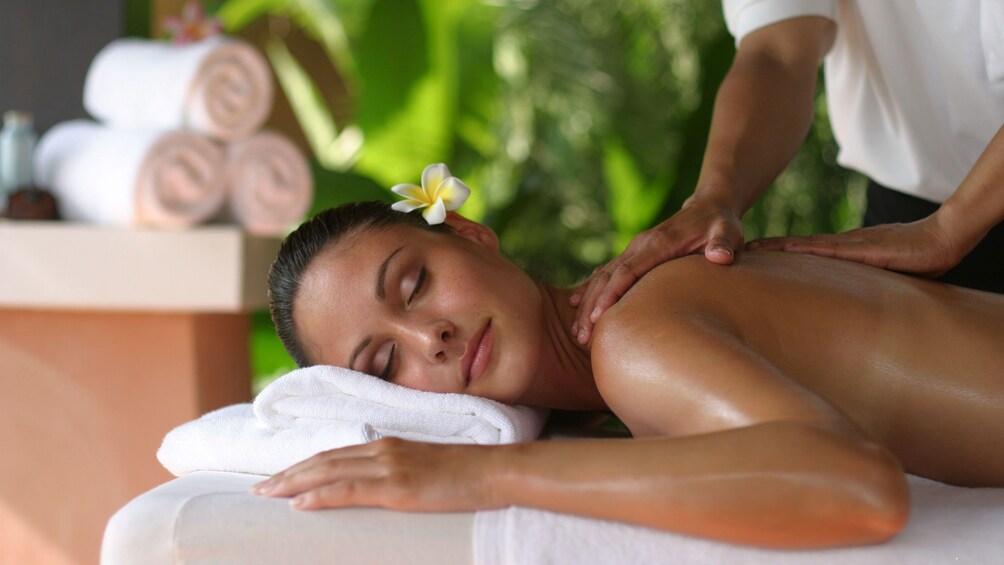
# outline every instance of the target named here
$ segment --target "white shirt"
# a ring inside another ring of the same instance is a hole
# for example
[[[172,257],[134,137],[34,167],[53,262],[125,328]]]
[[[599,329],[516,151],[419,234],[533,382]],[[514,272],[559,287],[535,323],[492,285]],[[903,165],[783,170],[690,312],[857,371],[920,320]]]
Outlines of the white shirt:
[[[883,185],[935,202],[943,202],[953,193],[1004,121],[1004,0],[722,0],[727,26],[739,45],[744,36],[757,29],[793,17],[816,15],[837,21],[837,39],[824,64],[827,100],[834,134],[840,146],[839,164],[859,171]]]

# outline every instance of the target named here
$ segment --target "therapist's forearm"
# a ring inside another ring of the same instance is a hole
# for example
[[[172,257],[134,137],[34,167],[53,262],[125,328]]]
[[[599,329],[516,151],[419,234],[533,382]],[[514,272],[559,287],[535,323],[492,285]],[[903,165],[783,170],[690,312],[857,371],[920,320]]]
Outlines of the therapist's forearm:
[[[717,95],[708,142],[695,197],[708,198],[742,216],[786,166],[805,138],[812,122],[818,67],[830,44],[828,38],[832,32],[832,24],[815,18],[803,21],[784,22],[754,33],[745,39]],[[755,34],[774,34],[767,38]]]
[[[956,191],[941,207],[936,214],[963,256],[978,244],[992,227],[1004,220],[1004,125],[1001,126]]]

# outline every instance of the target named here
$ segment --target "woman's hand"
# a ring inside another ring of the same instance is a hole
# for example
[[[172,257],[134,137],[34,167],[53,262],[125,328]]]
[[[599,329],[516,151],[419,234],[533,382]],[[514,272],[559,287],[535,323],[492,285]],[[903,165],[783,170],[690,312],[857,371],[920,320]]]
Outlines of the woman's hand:
[[[570,298],[571,305],[578,308],[575,321],[571,329],[573,337],[583,345],[589,341],[594,324],[603,312],[618,301],[643,275],[660,264],[682,256],[703,252],[710,262],[726,265],[731,264],[743,245],[743,227],[738,215],[731,209],[708,200],[691,198],[680,211],[658,225],[635,236],[623,253],[608,263],[596,269]]]
[[[350,506],[375,506],[408,511],[454,511],[497,508],[505,505],[493,497],[489,484],[494,448],[483,446],[431,444],[412,442],[394,438],[385,438],[371,443],[323,452],[301,462],[253,487],[254,494],[272,497],[292,497],[291,505],[299,509],[315,509]]]
[[[789,251],[850,260],[886,269],[930,277],[938,277],[957,265],[974,246],[959,242],[939,220],[936,214],[915,222],[903,224],[887,224],[852,230],[841,234],[825,234],[800,237],[796,236],[768,238],[751,242],[747,246],[747,250]]]

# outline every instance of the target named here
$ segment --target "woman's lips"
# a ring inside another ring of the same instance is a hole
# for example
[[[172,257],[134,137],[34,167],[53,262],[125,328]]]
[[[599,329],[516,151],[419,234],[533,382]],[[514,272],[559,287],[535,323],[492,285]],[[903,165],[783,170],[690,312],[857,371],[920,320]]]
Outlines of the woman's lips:
[[[467,353],[463,359],[465,380],[468,386],[476,381],[484,372],[490,358],[492,350],[493,336],[491,320],[489,320],[485,327],[473,336],[467,347]]]

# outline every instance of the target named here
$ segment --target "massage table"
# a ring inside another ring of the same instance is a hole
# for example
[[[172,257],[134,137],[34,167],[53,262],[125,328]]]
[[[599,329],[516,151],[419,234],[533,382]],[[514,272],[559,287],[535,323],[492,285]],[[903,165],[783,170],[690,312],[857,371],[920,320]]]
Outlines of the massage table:
[[[969,489],[954,487],[909,476],[913,508],[908,526],[891,541],[881,545],[810,551],[775,551],[733,545],[624,525],[528,509],[515,509],[482,513],[407,513],[375,508],[352,508],[307,512],[292,510],[284,499],[268,499],[249,494],[249,488],[262,476],[220,472],[197,472],[172,480],[134,499],[111,518],[104,534],[102,565],[296,564],[300,563],[482,565],[557,563],[584,565],[591,563],[760,564],[862,565],[867,564],[1004,563],[1004,489]]]

